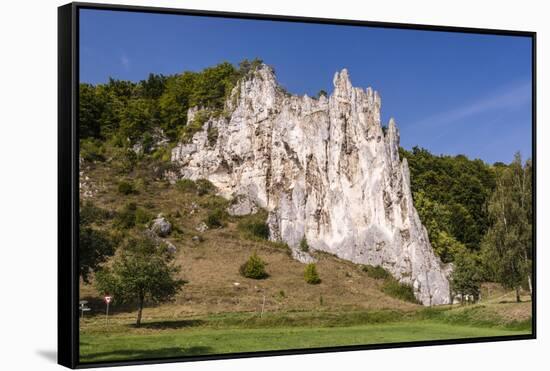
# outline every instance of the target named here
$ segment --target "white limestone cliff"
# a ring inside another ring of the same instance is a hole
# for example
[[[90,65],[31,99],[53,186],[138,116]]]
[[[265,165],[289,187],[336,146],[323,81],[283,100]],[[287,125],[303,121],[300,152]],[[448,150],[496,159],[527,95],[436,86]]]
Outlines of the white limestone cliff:
[[[334,74],[334,93],[329,97],[321,96],[317,99],[289,95],[277,83],[273,72],[267,65],[262,65],[236,86],[226,104],[228,115],[210,119],[189,143],[181,143],[172,150],[172,161],[179,165],[179,177],[193,179],[206,178],[216,185],[221,195],[228,198],[246,198],[267,211],[271,239],[285,241],[292,248],[294,257],[304,262],[312,261],[312,256],[299,250],[300,241],[305,237],[310,249],[328,252],[353,262],[385,267],[398,280],[413,286],[417,299],[427,306],[449,303],[448,269],[434,253],[426,232],[413,205],[407,161],[399,158],[399,132],[392,118],[384,134],[380,120],[381,99],[376,91],[352,87],[347,70]]]

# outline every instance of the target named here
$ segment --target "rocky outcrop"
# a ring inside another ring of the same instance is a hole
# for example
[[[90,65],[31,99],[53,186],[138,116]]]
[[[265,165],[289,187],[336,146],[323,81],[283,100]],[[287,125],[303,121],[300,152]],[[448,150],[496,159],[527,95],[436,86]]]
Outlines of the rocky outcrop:
[[[171,223],[161,214],[159,214],[152,222],[150,227],[151,231],[155,233],[157,236],[162,237],[166,237],[171,233],[172,227]]]
[[[193,179],[206,178],[216,185],[221,195],[228,198],[246,198],[267,211],[271,239],[285,241],[292,248],[294,258],[309,262],[312,257],[299,250],[300,241],[305,237],[310,249],[328,252],[356,263],[382,266],[403,283],[412,284],[418,299],[426,306],[449,303],[449,286],[445,269],[431,247],[427,234],[413,205],[407,161],[399,157],[399,133],[395,122],[391,119],[384,133],[380,120],[381,101],[377,92],[352,86],[348,73],[345,69],[334,75],[334,91],[330,97],[321,96],[317,99],[289,95],[277,84],[273,71],[263,65],[237,84],[226,104],[226,111],[232,114],[210,118],[201,131],[195,134],[190,143],[181,143],[172,150],[172,161],[180,166],[178,176]],[[217,130],[215,143],[208,139],[208,130]]]
[[[247,215],[254,214],[258,212],[258,208],[254,202],[251,198],[246,195],[241,194],[236,196],[231,204],[227,209],[227,211],[230,215],[237,216],[242,216]]]

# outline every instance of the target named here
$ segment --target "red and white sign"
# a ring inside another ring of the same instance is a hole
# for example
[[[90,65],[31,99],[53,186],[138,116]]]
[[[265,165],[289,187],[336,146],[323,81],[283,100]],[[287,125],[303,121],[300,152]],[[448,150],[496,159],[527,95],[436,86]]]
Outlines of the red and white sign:
[[[108,305],[112,300],[112,296],[106,295],[105,297],[104,295],[104,300]]]

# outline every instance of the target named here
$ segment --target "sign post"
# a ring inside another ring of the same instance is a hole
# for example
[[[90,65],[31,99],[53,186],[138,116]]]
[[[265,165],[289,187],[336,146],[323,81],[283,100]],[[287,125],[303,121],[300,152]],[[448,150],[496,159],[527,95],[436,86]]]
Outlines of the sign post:
[[[108,323],[109,305],[112,300],[112,296],[108,295],[105,295],[104,298],[104,300],[106,304],[106,323]]]
[[[88,301],[84,300],[83,300],[79,302],[79,308],[81,312],[81,318],[85,317],[84,316],[84,313],[91,310],[91,308],[87,307]]]

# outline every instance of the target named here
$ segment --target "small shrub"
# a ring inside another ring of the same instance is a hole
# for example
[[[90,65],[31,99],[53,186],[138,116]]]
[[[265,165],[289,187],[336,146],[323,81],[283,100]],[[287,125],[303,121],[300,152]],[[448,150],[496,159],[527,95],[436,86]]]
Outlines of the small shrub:
[[[200,196],[216,192],[216,188],[209,180],[205,179],[199,179],[195,182],[196,184],[197,194]]]
[[[245,216],[237,225],[237,228],[247,237],[253,239],[258,239],[265,240],[269,239],[269,228],[265,222],[265,219],[257,218],[256,215]]]
[[[156,207],[155,203],[151,201],[148,201],[144,203],[144,207],[148,209],[154,209]]]
[[[135,192],[138,193],[142,192],[146,192],[146,188],[149,183],[146,179],[142,178],[138,178],[133,182]]]
[[[154,139],[152,135],[148,132],[147,132],[142,136],[141,145],[142,143],[143,152],[146,153],[150,152],[153,147],[154,143]]]
[[[245,216],[240,219],[237,226],[238,230],[242,232],[246,238],[267,240],[269,240],[269,228],[265,221],[266,221],[267,217],[267,213],[261,211],[256,214],[252,215]]]
[[[120,149],[116,151],[114,158],[115,162],[114,165],[120,173],[125,174],[129,173],[133,170],[137,163],[137,156],[135,152],[129,149]]]
[[[125,195],[129,195],[135,193],[136,193],[136,189],[134,187],[133,183],[126,181],[123,180],[118,183],[118,187],[117,188],[119,193]]]
[[[135,224],[140,225],[144,225],[149,223],[152,219],[152,215],[146,210],[138,207],[135,212]]]
[[[282,241],[269,241],[269,245],[277,249],[279,249],[283,251],[290,257],[292,256],[292,250],[287,243],[286,243]]]
[[[99,225],[103,224],[106,220],[110,219],[112,215],[109,211],[100,208],[96,206],[90,201],[86,201],[80,205],[80,225],[86,225],[94,223]]]
[[[207,132],[207,133],[208,144],[211,146],[215,145],[218,137],[218,128],[214,127],[211,125],[209,125]]]
[[[206,195],[201,198],[198,202],[198,203],[201,207],[206,209],[209,210],[220,209],[225,211],[229,204],[228,200],[220,196],[214,195]]]
[[[153,179],[163,179],[168,171],[169,172],[176,173],[178,170],[177,164],[167,161],[153,160],[148,168],[149,172],[149,177]]]
[[[176,188],[181,191],[185,193],[192,193],[196,192],[197,188],[196,184],[193,180],[189,179],[181,179],[176,182]]]
[[[386,294],[395,298],[413,303],[419,304],[419,302],[416,298],[414,294],[414,290],[412,286],[398,282],[395,278],[388,278],[384,283],[382,290]]]
[[[266,263],[255,253],[250,256],[248,260],[242,265],[240,267],[239,271],[242,276],[253,279],[263,279],[269,277],[265,269]]]
[[[225,213],[224,210],[220,209],[214,209],[209,212],[205,220],[204,221],[210,229],[211,228],[220,228],[224,226],[224,222],[223,221],[225,217]]]
[[[136,213],[137,207],[136,203],[131,202],[125,205],[121,210],[117,212],[114,223],[118,228],[125,229],[129,229],[134,227],[136,223]]]
[[[110,145],[117,148],[123,148],[126,142],[123,135],[119,134],[115,134],[111,136],[111,137],[108,141],[109,145]]]
[[[164,145],[166,146],[161,146],[157,148],[153,151],[151,155],[153,159],[158,160],[162,162],[168,162],[172,159],[171,158],[172,147],[170,146]]]
[[[141,226],[146,224],[150,222],[153,216],[146,210],[137,206],[135,202],[130,202],[117,212],[114,221],[114,225],[120,229],[130,229],[137,226]]]
[[[209,113],[205,111],[198,111],[195,115],[192,121],[185,126],[182,130],[182,138],[184,142],[189,143],[192,139],[194,135],[202,129],[203,125],[207,122],[210,117]]]
[[[99,161],[105,161],[104,150],[101,141],[94,139],[89,139],[85,140],[80,140],[80,156],[86,161],[92,162]]]
[[[391,274],[381,266],[364,265],[361,269],[371,278],[378,279],[387,279],[392,278]]]
[[[267,240],[269,237],[269,229],[268,225],[264,222],[255,222],[248,224],[248,228],[251,234],[256,237]]]
[[[318,284],[322,281],[321,280],[317,272],[316,265],[313,263],[311,263],[306,265],[304,273],[304,277],[305,281],[309,284]]]
[[[300,242],[300,250],[304,252],[308,252],[309,250],[309,246],[305,237],[305,235]]]

